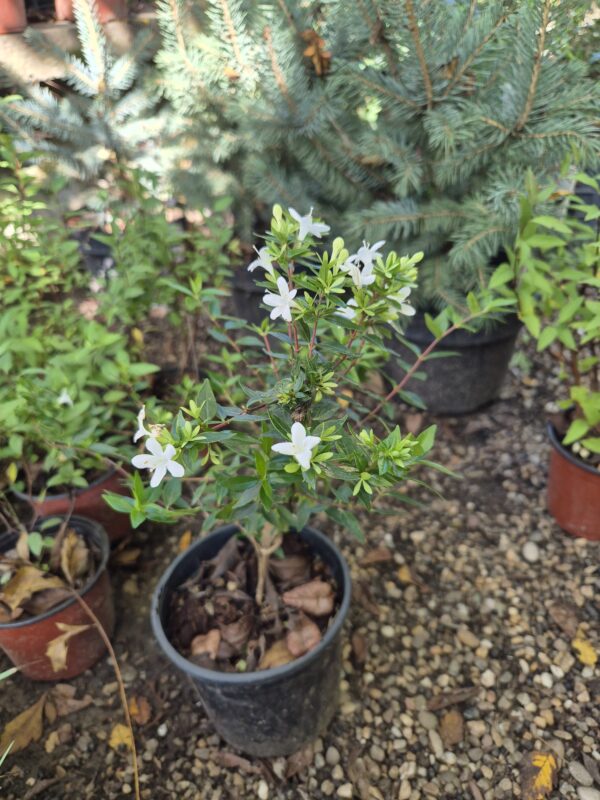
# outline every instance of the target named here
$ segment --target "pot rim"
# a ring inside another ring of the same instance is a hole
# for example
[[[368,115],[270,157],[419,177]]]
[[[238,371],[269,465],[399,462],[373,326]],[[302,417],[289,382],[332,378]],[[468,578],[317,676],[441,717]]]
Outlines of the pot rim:
[[[164,597],[164,591],[171,576],[180,564],[188,558],[211,537],[231,530],[231,536],[240,529],[235,525],[226,525],[218,528],[196,542],[174,560],[163,574],[152,596],[151,609],[151,621],[153,632],[164,654],[180,669],[194,679],[206,682],[233,685],[255,685],[286,677],[300,671],[308,664],[319,657],[320,653],[334,641],[343,626],[349,610],[351,598],[351,578],[347,563],[338,547],[327,537],[315,528],[306,526],[300,533],[305,531],[322,542],[332,553],[339,563],[342,576],[342,597],[339,609],[324,636],[315,648],[302,656],[287,664],[265,670],[258,670],[247,673],[231,673],[208,669],[198,666],[180,654],[170,642],[163,627],[160,611]]]
[[[587,472],[594,474],[600,479],[600,471],[579,459],[568,449],[560,442],[555,426],[551,422],[547,422],[547,430],[550,441],[556,451],[574,465]]]
[[[13,493],[21,500],[29,503],[40,504],[47,501],[68,500],[73,496],[79,496],[92,489],[96,488],[103,483],[111,479],[114,475],[118,474],[116,468],[111,467],[98,478],[84,487],[75,487],[72,493],[67,492],[63,493],[48,493],[41,499],[41,495],[31,496],[19,491],[12,489]]]
[[[100,562],[95,572],[86,585],[79,590],[77,594],[82,598],[94,587],[106,569],[110,552],[110,544],[106,533],[102,525],[95,521],[83,516],[71,515],[69,522],[74,524],[78,533],[82,533],[87,540],[89,533],[95,533],[99,540],[101,555]],[[0,622],[0,630],[9,630],[36,624],[53,616],[76,602],[74,598],[68,598],[43,613],[23,620],[19,619],[9,622]],[[40,518],[41,520],[52,519],[63,519],[65,515],[49,515]],[[15,532],[9,531],[4,534],[16,536]]]

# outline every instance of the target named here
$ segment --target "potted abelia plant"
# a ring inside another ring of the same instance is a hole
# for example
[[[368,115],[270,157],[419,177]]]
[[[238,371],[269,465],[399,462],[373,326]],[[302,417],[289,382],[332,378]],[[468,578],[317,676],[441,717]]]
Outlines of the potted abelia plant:
[[[506,286],[517,295],[520,316],[528,331],[537,341],[537,350],[547,352],[555,359],[559,380],[559,388],[548,424],[551,451],[548,484],[548,507],[559,525],[570,534],[596,540],[600,539],[600,207],[588,204],[575,193],[563,200],[565,192],[555,192],[556,187],[540,189],[530,176],[527,196],[523,198],[520,232],[509,262],[499,268],[491,280],[494,287]],[[536,205],[553,197],[560,197],[566,208],[560,218],[533,214]],[[597,191],[598,181],[581,173],[576,179]]]
[[[239,338],[245,353],[244,401],[235,407],[218,401],[207,379],[179,410],[170,425],[150,424],[142,409],[136,434],[145,449],[131,460],[134,467],[151,475],[148,487],[135,472],[132,497],[107,496],[114,508],[129,512],[134,526],[146,519],[172,521],[195,512],[202,515],[204,530],[224,525],[194,544],[170,565],[157,587],[152,606],[153,631],[167,657],[194,680],[207,711],[221,735],[234,746],[261,757],[291,753],[319,735],[335,711],[340,668],[341,629],[350,603],[350,577],[344,558],[332,540],[308,524],[318,514],[360,537],[363,522],[355,509],[374,515],[385,498],[397,498],[397,486],[427,461],[436,432],[433,426],[416,436],[386,424],[379,412],[394,406],[372,398],[362,382],[366,369],[387,358],[386,336],[412,313],[410,298],[421,256],[403,257],[371,248],[367,265],[337,237],[328,250],[321,240],[330,230],[323,222],[275,206],[270,229],[250,271],[256,270],[269,317]],[[391,400],[418,367],[419,359],[386,398]],[[504,306],[490,301],[479,306],[476,316]],[[442,339],[452,326],[439,321]]]

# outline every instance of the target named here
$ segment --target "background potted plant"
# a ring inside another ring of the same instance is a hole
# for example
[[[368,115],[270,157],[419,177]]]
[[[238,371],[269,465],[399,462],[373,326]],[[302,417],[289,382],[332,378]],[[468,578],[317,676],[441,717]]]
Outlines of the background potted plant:
[[[168,568],[154,595],[152,618],[155,634],[170,660],[194,679],[210,718],[224,738],[237,747],[260,756],[290,753],[317,736],[333,716],[340,665],[340,632],[349,604],[350,582],[344,559],[333,543],[307,524],[319,512],[359,536],[361,527],[353,504],[375,513],[374,499],[395,494],[396,488],[425,458],[433,444],[435,428],[403,436],[397,426],[377,434],[370,426],[385,403],[373,404],[361,390],[360,375],[376,354],[385,359],[387,328],[413,312],[408,302],[421,256],[374,255],[368,267],[337,238],[328,252],[317,242],[330,228],[308,215],[276,208],[265,245],[249,269],[257,271],[271,319],[251,328],[253,335],[242,337],[247,366],[244,402],[235,408],[217,403],[208,379],[178,412],[171,425],[148,425],[142,410],[138,427],[147,451],[134,457],[133,466],[152,472],[148,488],[136,472],[131,499],[108,495],[107,500],[116,509],[129,512],[134,526],[146,520],[173,521],[191,513],[203,513],[206,531],[220,522],[231,523],[195,544]],[[474,317],[505,307],[506,301],[487,299]]]
[[[18,33],[24,30],[27,25],[27,19],[24,0],[5,0],[0,9],[0,34],[13,33]]]
[[[100,525],[81,517],[41,518],[28,527],[24,524],[2,490],[0,497],[0,520],[6,529],[0,536],[0,647],[16,667],[26,676],[35,680],[63,680],[76,676],[96,663],[105,654],[105,645],[84,605],[77,600],[80,596],[110,636],[114,623],[114,609],[109,578],[106,569],[110,548],[106,534]]]
[[[587,204],[576,193],[566,197],[566,213],[560,218],[534,214],[535,205],[552,197],[563,197],[565,192],[556,192],[556,187],[540,189],[530,174],[527,196],[522,199],[522,214],[519,236],[508,263],[500,267],[492,279],[492,286],[512,285],[517,297],[520,316],[530,333],[537,341],[538,350],[548,352],[556,361],[560,386],[556,401],[558,413],[551,414],[548,429],[551,445],[548,490],[548,508],[562,528],[573,535],[600,540],[600,224],[600,207]],[[576,179],[598,192],[598,181],[580,173]]]

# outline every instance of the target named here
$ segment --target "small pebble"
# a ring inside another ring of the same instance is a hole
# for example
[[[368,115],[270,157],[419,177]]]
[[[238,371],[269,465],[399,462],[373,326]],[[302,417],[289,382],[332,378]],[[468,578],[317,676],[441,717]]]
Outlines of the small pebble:
[[[600,791],[594,788],[588,787],[583,787],[581,785],[578,789],[578,796],[580,800],[600,800]]]
[[[340,753],[335,747],[331,746],[327,749],[325,756],[326,763],[332,766],[334,766],[340,763]]]
[[[593,784],[593,779],[582,763],[575,761],[569,763],[568,769],[571,775],[577,783],[585,787],[591,787]]]
[[[481,681],[482,685],[486,688],[490,688],[494,686],[496,678],[492,670],[488,669],[482,673],[481,677]]]
[[[522,552],[523,557],[526,561],[530,563],[534,563],[538,561],[540,557],[540,553],[538,545],[532,541],[527,541],[523,547]]]
[[[457,637],[462,644],[473,649],[477,648],[479,645],[479,641],[478,637],[474,634],[467,628],[460,628],[457,633]]]
[[[257,792],[259,800],[268,800],[269,794],[269,787],[265,780],[261,780],[258,786]]]
[[[393,626],[389,625],[386,625],[382,626],[381,631],[382,635],[387,638],[393,638],[396,636],[396,632]]]
[[[345,783],[340,786],[337,791],[337,796],[341,798],[348,798],[348,799],[353,797],[353,787],[351,783]]]

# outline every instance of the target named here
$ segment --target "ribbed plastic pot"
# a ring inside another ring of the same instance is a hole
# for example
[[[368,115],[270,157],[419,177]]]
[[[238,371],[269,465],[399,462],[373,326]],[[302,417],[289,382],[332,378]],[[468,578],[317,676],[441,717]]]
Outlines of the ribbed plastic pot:
[[[600,471],[578,459],[566,448],[561,444],[556,429],[549,422],[548,433],[552,447],[550,458],[547,495],[548,509],[563,530],[576,537],[581,537],[594,541],[600,541]]]
[[[312,528],[305,528],[300,535],[313,552],[321,557],[331,570],[338,588],[339,609],[322,640],[316,648],[293,662],[276,668],[248,673],[227,673],[205,669],[190,662],[171,645],[165,633],[169,603],[173,591],[194,573],[202,561],[212,558],[237,531],[236,526],[224,526],[193,545],[174,561],[161,578],[153,597],[151,612],[152,626],[160,647],[171,662],[194,681],[207,714],[220,735],[232,746],[253,756],[270,757],[289,755],[315,739],[329,724],[336,710],[341,670],[341,632],[350,605],[351,585],[348,567],[338,548],[324,535]]]
[[[24,0],[3,0],[0,4],[0,34],[15,33],[23,32],[27,25],[27,19]]]
[[[73,493],[75,498],[73,512],[100,523],[104,528],[112,544],[118,542],[131,532],[131,528],[128,515],[113,510],[104,500],[102,496],[106,491],[124,495],[128,493],[127,489],[123,485],[123,480],[115,470],[111,470],[87,487],[75,489]],[[19,499],[32,505],[38,516],[66,515],[71,507],[71,495],[67,493],[59,494],[47,494],[43,499],[36,497],[30,499],[27,495],[17,492]]]
[[[71,598],[33,618],[0,624],[0,647],[22,674],[33,680],[46,681],[68,680],[80,674],[94,665],[106,652],[105,644],[83,608],[75,599]],[[106,568],[110,550],[109,541],[103,528],[97,523],[82,517],[72,516],[69,524],[89,542],[93,542],[100,551],[100,562],[94,576],[79,593],[96,616],[109,636],[113,633],[114,621],[114,607],[110,582]],[[68,641],[66,667],[56,673],[46,653],[47,645],[63,633],[56,623],[71,625],[90,625],[88,629],[77,634]],[[14,545],[17,537],[16,533],[5,533],[0,536],[0,552],[4,553]],[[58,524],[44,532],[50,535],[58,530]]]
[[[406,388],[417,394],[432,413],[443,415],[458,415],[470,413],[488,404],[497,397],[508,370],[509,363],[514,351],[521,324],[516,315],[509,315],[505,321],[488,330],[474,333],[464,330],[455,331],[440,343],[434,352],[455,354],[426,361],[419,371],[427,375],[426,381],[412,380]],[[426,326],[423,314],[417,313],[406,330],[405,337],[423,351],[434,339]],[[392,379],[399,382],[405,372],[392,358],[386,367]],[[414,362],[414,354],[397,341],[394,347],[407,363]]]

